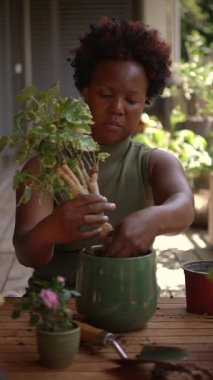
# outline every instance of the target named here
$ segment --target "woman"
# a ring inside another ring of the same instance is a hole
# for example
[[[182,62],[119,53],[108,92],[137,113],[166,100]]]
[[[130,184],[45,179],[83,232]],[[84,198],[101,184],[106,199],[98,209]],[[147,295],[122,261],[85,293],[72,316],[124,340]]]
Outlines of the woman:
[[[146,146],[130,139],[136,129],[145,104],[163,91],[166,81],[170,74],[170,50],[168,45],[160,39],[157,31],[145,27],[138,22],[130,22],[124,21],[120,23],[104,18],[82,38],[74,59],[71,63],[75,70],[74,77],[76,86],[89,106],[93,117],[92,136],[101,146],[101,150],[109,152],[111,156],[100,166],[99,185],[101,196],[92,195],[82,196],[56,206],[51,198],[47,197],[44,205],[40,206],[35,190],[29,203],[17,207],[14,237],[14,245],[18,259],[22,264],[35,268],[35,276],[47,279],[58,274],[65,276],[69,285],[74,286],[78,252],[83,247],[98,242],[102,224],[109,220],[115,229],[108,242],[108,255],[128,257],[147,252],[151,247],[156,236],[163,234],[177,234],[189,227],[194,217],[193,197],[182,168],[178,160],[168,152],[156,149],[150,149]],[[38,162],[35,157],[24,167],[35,172],[39,170]],[[17,190],[17,203],[23,192],[23,185]],[[91,229],[84,230],[89,225]]]

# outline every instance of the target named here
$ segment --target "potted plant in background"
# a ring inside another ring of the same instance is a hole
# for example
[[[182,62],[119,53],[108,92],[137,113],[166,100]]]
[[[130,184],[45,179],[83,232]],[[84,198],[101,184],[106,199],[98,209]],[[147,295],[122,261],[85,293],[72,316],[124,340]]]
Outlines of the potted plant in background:
[[[65,289],[65,281],[63,277],[59,276],[48,281],[42,280],[37,280],[36,286],[30,286],[27,290],[25,296],[20,299],[15,305],[12,315],[12,318],[16,319],[20,317],[23,312],[29,312],[30,317],[29,324],[36,327],[37,347],[40,359],[43,365],[52,368],[62,368],[68,366],[75,358],[79,350],[80,338],[80,328],[76,321],[71,320],[72,314],[69,305],[70,298],[73,296],[80,295],[76,292]]]
[[[187,57],[187,61],[174,62],[172,68],[172,85],[166,88],[162,97],[172,97],[172,107],[177,104],[181,104],[181,109],[186,115],[185,119],[176,124],[176,129],[191,129],[197,134],[207,137],[212,133],[213,117],[213,92],[212,88],[213,76],[213,68],[210,49],[205,46],[205,40],[198,31],[193,30],[186,40],[185,45]]]
[[[200,314],[208,314],[213,315],[213,261],[198,260],[184,263],[183,267],[185,278],[185,289],[186,295],[187,311]]]

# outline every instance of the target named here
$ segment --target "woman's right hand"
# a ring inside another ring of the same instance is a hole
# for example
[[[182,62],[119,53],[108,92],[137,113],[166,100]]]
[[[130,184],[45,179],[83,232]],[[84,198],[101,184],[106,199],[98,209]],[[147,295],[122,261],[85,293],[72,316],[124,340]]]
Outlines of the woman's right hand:
[[[85,195],[80,195],[70,201],[67,201],[55,207],[54,211],[52,213],[48,218],[51,225],[51,233],[54,238],[56,244],[67,244],[77,240],[92,238],[100,234],[101,232],[101,226],[108,221],[108,217],[104,214],[115,209],[115,203],[109,203],[106,198],[100,195],[90,194]]]

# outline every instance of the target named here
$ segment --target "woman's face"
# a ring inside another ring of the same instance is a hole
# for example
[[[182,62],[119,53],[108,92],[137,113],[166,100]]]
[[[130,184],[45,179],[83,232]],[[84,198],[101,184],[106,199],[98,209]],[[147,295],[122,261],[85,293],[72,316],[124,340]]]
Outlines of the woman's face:
[[[104,60],[97,65],[95,69],[89,86],[84,89],[83,94],[86,103],[88,104],[93,116],[94,125],[92,125],[92,136],[99,144],[113,144],[121,141],[132,134],[136,128],[143,110],[145,102],[148,85],[148,81],[144,69],[136,63],[132,61],[114,60]]]

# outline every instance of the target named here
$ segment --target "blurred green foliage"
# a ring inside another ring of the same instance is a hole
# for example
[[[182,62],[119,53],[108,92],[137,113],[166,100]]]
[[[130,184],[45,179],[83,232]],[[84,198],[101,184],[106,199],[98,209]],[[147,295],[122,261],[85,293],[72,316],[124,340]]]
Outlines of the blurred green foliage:
[[[155,147],[169,151],[179,159],[183,167],[187,177],[192,187],[194,179],[203,171],[208,170],[208,171],[213,169],[213,160],[208,150],[208,142],[204,137],[194,133],[192,130],[184,129],[177,131],[175,128],[177,122],[185,121],[185,114],[181,111],[179,105],[172,110],[170,117],[170,130],[165,130],[162,124],[156,116],[150,116],[142,113],[141,120],[145,127],[143,133],[138,133],[133,137],[136,141],[143,142],[153,149]]]
[[[194,30],[186,38],[185,45],[189,61],[174,62],[172,68],[173,84],[164,91],[163,97],[178,96],[180,101],[181,95],[186,104],[186,113],[190,116],[208,116],[213,115],[213,90],[212,86],[213,78],[213,66],[212,62],[209,58],[209,52],[205,45],[205,39],[198,32]]]
[[[185,41],[186,43],[187,36],[191,34],[193,30],[198,31],[205,39],[205,46],[209,48],[212,46],[213,36],[212,37],[213,31],[213,5],[212,1],[208,0],[180,0],[181,10],[181,55],[184,61],[188,59],[187,50],[185,46]]]

